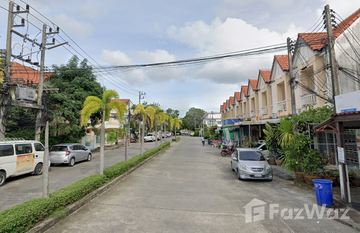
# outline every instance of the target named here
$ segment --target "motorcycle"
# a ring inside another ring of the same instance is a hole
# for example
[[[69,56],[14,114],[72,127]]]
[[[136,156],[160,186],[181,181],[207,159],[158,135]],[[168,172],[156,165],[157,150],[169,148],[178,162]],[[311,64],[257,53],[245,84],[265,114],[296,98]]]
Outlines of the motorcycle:
[[[131,138],[130,141],[132,143],[134,143],[138,142],[138,139],[136,138]]]
[[[224,158],[226,155],[230,155],[235,151],[235,147],[233,146],[226,146],[224,145],[221,151],[221,154]]]

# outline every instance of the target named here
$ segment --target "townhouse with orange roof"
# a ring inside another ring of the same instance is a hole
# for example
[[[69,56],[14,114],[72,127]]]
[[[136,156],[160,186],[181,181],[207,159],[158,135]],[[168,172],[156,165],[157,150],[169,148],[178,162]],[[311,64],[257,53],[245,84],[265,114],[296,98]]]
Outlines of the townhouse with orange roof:
[[[228,106],[229,101],[220,106],[220,111],[222,115],[222,124],[224,140],[236,141],[236,135],[240,134],[238,140],[240,144],[246,141],[255,141],[264,138],[263,130],[266,123],[277,123],[282,118],[292,115],[290,88],[289,83],[290,79],[289,72],[292,72],[295,79],[295,99],[296,113],[299,114],[311,107],[333,106],[333,98],[327,37],[327,33],[319,33],[299,33],[295,44],[295,48],[292,58],[293,70],[289,71],[288,55],[275,55],[270,70],[259,70],[257,79],[249,79],[247,85],[242,85],[238,93],[239,98],[230,95],[229,100],[234,99],[234,104],[230,101],[236,111]],[[339,78],[340,94],[355,93],[360,97],[360,61],[360,19],[360,8],[333,29],[337,70]],[[336,153],[336,138],[334,132],[319,132],[315,135],[316,146],[320,153],[327,154]],[[359,148],[352,148],[352,155],[347,155],[350,164],[359,166],[360,156]],[[356,140],[356,136],[360,142],[360,130],[349,130],[345,132]],[[235,135],[227,137],[229,131]],[[357,110],[358,112],[360,108],[360,102]]]

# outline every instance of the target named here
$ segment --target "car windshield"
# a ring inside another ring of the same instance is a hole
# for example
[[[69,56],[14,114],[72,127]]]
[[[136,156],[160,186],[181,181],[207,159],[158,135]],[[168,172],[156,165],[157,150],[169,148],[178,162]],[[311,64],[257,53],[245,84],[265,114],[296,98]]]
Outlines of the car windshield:
[[[53,146],[50,151],[67,151],[67,146]]]
[[[240,151],[240,160],[253,161],[265,161],[265,159],[262,153],[258,151]]]

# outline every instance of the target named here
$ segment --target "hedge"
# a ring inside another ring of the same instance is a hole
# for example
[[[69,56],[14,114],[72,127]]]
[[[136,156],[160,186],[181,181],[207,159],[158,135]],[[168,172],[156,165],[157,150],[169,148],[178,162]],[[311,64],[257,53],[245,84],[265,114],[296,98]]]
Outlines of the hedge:
[[[171,140],[176,142],[180,140],[180,137],[175,137],[177,138],[175,138]]]
[[[44,219],[54,212],[63,208],[67,205],[75,202],[81,199],[94,190],[102,186],[107,180],[111,180],[124,173],[130,168],[135,166],[147,158],[155,154],[170,144],[170,142],[167,142],[156,148],[147,151],[142,155],[136,156],[127,161],[123,161],[108,168],[104,169],[104,175],[95,174],[80,180],[75,183],[60,189],[50,194],[49,199],[41,198],[34,199],[20,204],[10,209],[2,211],[0,214],[0,233],[17,232],[25,232],[34,226],[38,222]]]
[[[63,188],[51,194],[49,199],[41,198],[34,199],[20,204],[10,209],[2,211],[0,214],[0,233],[11,232],[24,232],[28,230],[32,227],[39,221],[45,218],[54,212],[64,207],[69,204],[79,200],[98,187],[102,186],[106,179],[105,175],[92,175],[81,180],[73,184]]]

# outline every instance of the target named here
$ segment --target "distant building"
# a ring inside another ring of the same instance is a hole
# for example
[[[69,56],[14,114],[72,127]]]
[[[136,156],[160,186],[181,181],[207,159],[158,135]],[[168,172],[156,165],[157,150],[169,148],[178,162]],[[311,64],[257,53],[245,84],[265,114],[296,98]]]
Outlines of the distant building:
[[[208,127],[221,127],[221,113],[219,112],[206,112],[202,118],[202,122],[204,126],[206,125]]]

